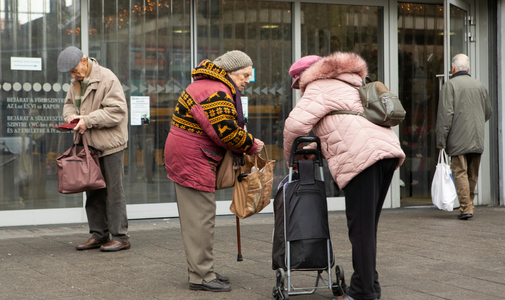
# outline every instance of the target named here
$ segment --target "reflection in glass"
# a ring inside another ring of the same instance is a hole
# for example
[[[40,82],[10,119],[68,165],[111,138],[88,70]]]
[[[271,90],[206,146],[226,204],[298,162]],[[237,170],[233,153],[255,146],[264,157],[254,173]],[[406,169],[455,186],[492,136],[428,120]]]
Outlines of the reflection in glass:
[[[255,71],[255,81],[247,84],[241,96],[248,98],[248,120],[247,129],[253,136],[262,140],[266,145],[269,157],[277,161],[274,173],[274,182],[272,192],[272,197],[276,194],[278,184],[287,173],[287,170],[282,151],[283,143],[282,135],[284,122],[292,108],[291,78],[288,73],[292,60],[292,45],[291,3],[281,2],[205,0],[199,0],[197,15],[197,43],[198,63],[204,59],[212,60],[227,51],[234,50],[242,50],[251,57]],[[231,200],[232,189],[216,192],[216,200]]]
[[[399,126],[401,144],[406,156],[406,160],[400,169],[401,189],[401,205],[414,205],[431,204],[430,193],[431,184],[438,157],[438,149],[436,149],[436,118],[440,86],[436,74],[443,74],[444,58],[443,35],[444,23],[443,6],[439,5],[404,3],[398,3],[399,95],[407,114],[405,119]]]
[[[325,56],[336,51],[349,51],[357,53],[363,57],[368,65],[370,76],[379,81],[383,78],[382,65],[383,47],[383,7],[319,4],[315,4],[301,3],[302,43],[302,57],[308,55],[314,55]]]
[[[150,119],[139,125],[130,125],[128,147],[125,151],[125,193],[128,204],[175,202],[174,184],[167,178],[163,162],[163,147],[170,126],[173,109],[181,91],[191,82],[190,21],[190,3],[186,0],[160,0],[156,1],[130,0],[109,1],[105,0],[89,0],[90,56],[96,58],[101,65],[112,70],[121,82],[128,102],[132,96],[143,96],[149,98],[150,112]]]
[[[302,57],[308,55],[314,55],[325,56],[337,51],[350,51],[360,54],[368,64],[369,74],[374,80],[383,80],[383,68],[382,64],[383,50],[383,9],[380,7],[343,5],[317,4],[301,3],[301,33]],[[333,180],[325,162],[325,172],[326,192],[329,197],[343,196],[343,191],[341,191]]]
[[[459,8],[451,4],[450,7],[450,47],[451,45],[450,54],[451,59],[456,55],[462,53],[468,55],[467,36],[468,32],[467,23],[467,11]]]
[[[0,113],[2,122],[0,122],[0,210],[9,210],[82,207],[83,194],[69,195],[57,194],[56,158],[70,147],[73,141],[72,134],[61,133],[53,129],[53,126],[63,123],[61,115],[66,92],[60,88],[70,81],[70,75],[57,72],[56,62],[59,54],[65,47],[73,45],[80,48],[80,0],[63,1],[57,0],[34,0],[30,1],[2,0],[0,4],[0,13],[2,17],[0,31],[0,94],[1,100]],[[11,57],[28,58],[30,63],[11,63]]]

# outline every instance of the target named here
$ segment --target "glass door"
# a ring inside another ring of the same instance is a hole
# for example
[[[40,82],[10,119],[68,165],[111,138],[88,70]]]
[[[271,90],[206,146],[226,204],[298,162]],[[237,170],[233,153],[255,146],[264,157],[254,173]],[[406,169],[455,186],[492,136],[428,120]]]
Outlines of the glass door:
[[[469,15],[470,5],[462,0],[445,0],[444,5],[445,13],[444,17],[445,21],[444,38],[444,43],[445,47],[444,51],[445,55],[444,66],[444,76],[446,82],[451,74],[451,61],[454,56],[458,54],[462,54],[469,55]]]
[[[468,3],[460,0],[446,0],[442,3],[398,3],[398,55],[399,77],[399,96],[407,112],[406,120],[399,126],[400,142],[406,155],[406,159],[400,170],[400,180],[401,206],[410,206],[431,205],[431,183],[438,159],[438,150],[436,146],[436,120],[439,96],[439,92],[444,82],[448,80],[451,74],[451,58],[460,53],[470,55],[469,40],[469,25],[470,7]]]
[[[244,114],[247,118],[247,129],[251,134],[264,142],[270,159],[276,160],[272,193],[272,199],[277,192],[276,188],[287,172],[282,150],[283,144],[282,134],[284,126],[284,122],[292,108],[291,78],[288,72],[292,62],[292,6],[290,2],[227,0],[197,0],[196,5],[196,59],[195,64],[199,64],[204,59],[213,60],[228,51],[235,50],[240,50],[248,54],[252,59],[255,76],[242,92],[242,98],[247,105]],[[229,213],[229,207],[232,197],[233,189],[216,190],[217,212]]]
[[[331,4],[311,3],[300,3],[301,41],[301,57],[309,55],[326,56],[336,51],[353,52],[357,53],[364,58],[367,63],[370,77],[375,80],[384,81],[384,12],[384,7],[377,4],[374,6],[364,5]],[[334,181],[325,162],[324,169],[324,175],[326,186],[326,193],[328,197],[343,197],[344,193]]]
[[[444,9],[443,4],[398,3],[398,40],[399,96],[407,112],[405,120],[399,126],[399,135],[402,148],[406,155],[406,159],[400,170],[400,186],[401,206],[408,206],[431,205],[430,188],[438,157],[438,152],[436,148],[436,121],[439,93],[439,77],[443,82],[444,66]]]

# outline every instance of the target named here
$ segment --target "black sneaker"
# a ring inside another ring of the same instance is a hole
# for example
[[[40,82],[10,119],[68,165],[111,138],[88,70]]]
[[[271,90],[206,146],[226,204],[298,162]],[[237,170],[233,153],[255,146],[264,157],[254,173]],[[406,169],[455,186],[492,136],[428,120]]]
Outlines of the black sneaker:
[[[473,214],[468,213],[466,214],[462,214],[458,215],[458,219],[461,220],[466,220],[473,217]]]
[[[204,280],[202,280],[202,284],[198,284],[190,283],[190,290],[200,290],[216,292],[227,292],[231,291],[231,287],[228,285],[220,281],[217,278],[209,282],[207,282]]]

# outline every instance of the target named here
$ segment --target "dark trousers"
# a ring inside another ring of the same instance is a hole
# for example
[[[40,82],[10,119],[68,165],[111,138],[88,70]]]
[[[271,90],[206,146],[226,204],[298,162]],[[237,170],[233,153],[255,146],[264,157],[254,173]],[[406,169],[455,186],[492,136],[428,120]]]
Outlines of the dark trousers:
[[[123,188],[124,166],[124,157],[123,150],[100,158],[99,159],[101,170],[105,180],[106,188],[86,192],[87,197],[85,207],[87,215],[90,232],[93,238],[99,240],[108,239],[110,233],[110,238],[121,242],[125,242],[129,241],[128,226],[125,197]]]
[[[380,286],[378,280],[378,274],[376,270],[377,236],[377,230],[379,219],[383,204],[391,182],[398,160],[397,158],[381,160],[364,170],[350,181],[344,189],[345,195],[347,223],[349,231],[349,237],[352,247],[352,260],[354,272],[351,278],[348,294],[356,300],[377,298],[380,293]]]

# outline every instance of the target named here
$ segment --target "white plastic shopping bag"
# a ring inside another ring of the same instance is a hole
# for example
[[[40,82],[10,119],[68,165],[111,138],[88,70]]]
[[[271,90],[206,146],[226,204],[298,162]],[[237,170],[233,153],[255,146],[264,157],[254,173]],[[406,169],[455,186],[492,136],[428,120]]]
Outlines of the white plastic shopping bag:
[[[432,201],[435,206],[442,210],[448,211],[452,211],[455,205],[455,203],[459,205],[457,194],[452,175],[451,170],[449,163],[449,159],[444,149],[441,149],[439,153],[438,161],[432,183],[431,190]]]

